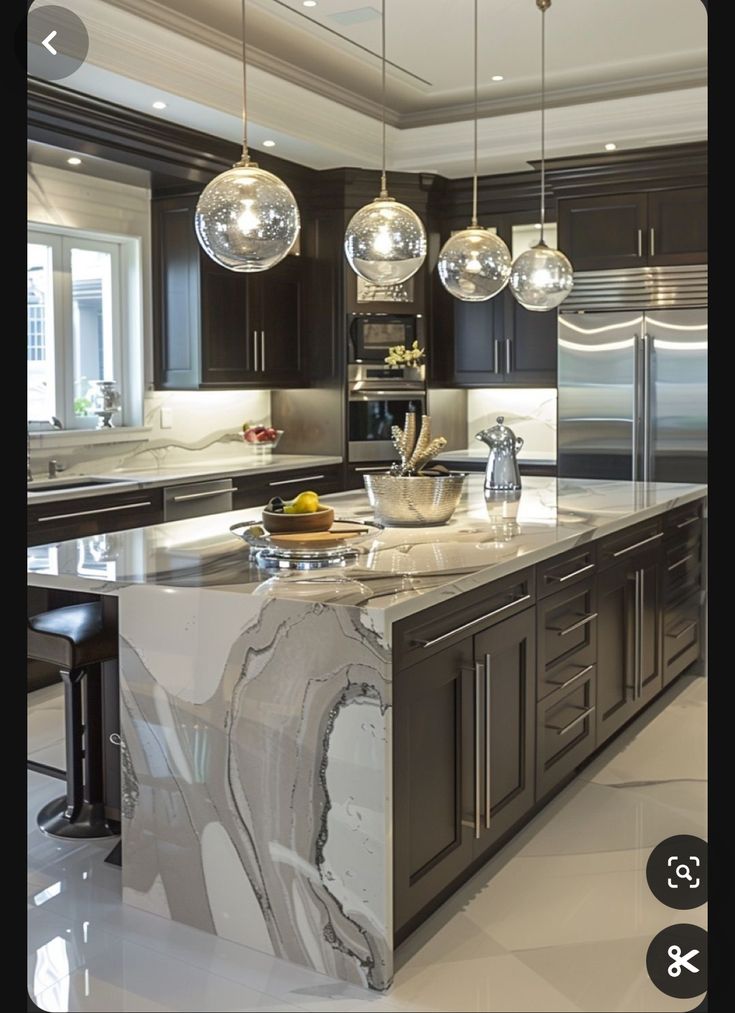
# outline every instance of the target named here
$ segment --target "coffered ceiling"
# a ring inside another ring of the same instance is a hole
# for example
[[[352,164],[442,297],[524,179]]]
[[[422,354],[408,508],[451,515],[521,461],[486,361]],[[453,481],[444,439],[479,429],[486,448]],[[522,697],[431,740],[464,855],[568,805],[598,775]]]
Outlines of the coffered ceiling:
[[[555,0],[547,16],[548,153],[561,156],[600,150],[610,141],[620,149],[703,139],[706,135],[706,12],[701,0]],[[322,168],[343,165],[375,166],[379,160],[380,70],[380,0],[321,0],[307,9],[300,0],[248,0],[248,54],[253,147],[267,138],[276,140],[276,154]],[[156,97],[168,103],[163,116],[234,139],[238,137],[240,0],[75,0],[74,8],[90,29],[89,60],[64,84],[148,111]],[[388,111],[390,167],[462,176],[470,172],[472,93],[472,0],[387,0]],[[481,172],[500,172],[523,168],[538,154],[539,50],[540,16],[533,0],[479,0]]]

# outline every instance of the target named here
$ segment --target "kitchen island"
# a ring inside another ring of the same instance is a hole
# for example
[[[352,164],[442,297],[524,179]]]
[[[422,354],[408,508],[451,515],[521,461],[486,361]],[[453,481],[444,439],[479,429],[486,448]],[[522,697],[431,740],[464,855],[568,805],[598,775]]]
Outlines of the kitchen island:
[[[355,565],[311,572],[267,574],[252,566],[247,548],[228,529],[258,511],[239,511],[29,549],[30,584],[115,597],[118,601],[123,790],[123,901],[371,989],[385,990],[392,980],[394,946],[500,846],[612,735],[701,654],[705,486],[527,478],[519,501],[485,505],[481,476],[471,476],[453,521],[439,528],[386,529],[361,547]],[[343,519],[372,516],[363,492],[329,497]]]

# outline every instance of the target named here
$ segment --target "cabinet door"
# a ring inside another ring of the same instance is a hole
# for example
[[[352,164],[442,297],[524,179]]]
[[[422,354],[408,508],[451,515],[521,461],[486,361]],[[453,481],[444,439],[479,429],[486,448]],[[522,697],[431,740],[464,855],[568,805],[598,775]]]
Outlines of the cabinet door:
[[[249,278],[249,294],[252,310],[250,317],[256,334],[257,350],[257,370],[263,377],[261,382],[270,385],[293,381],[297,384],[303,381],[302,285],[299,269],[300,265],[298,257],[290,257],[267,273]]]
[[[475,855],[482,854],[523,817],[534,804],[535,710],[535,611],[527,610],[475,636],[475,660],[481,667],[482,676],[478,701],[482,716],[483,735],[478,766],[480,793],[479,811],[481,830],[479,839],[475,839]]]
[[[468,638],[413,666],[398,671],[394,687],[394,816],[395,838],[394,875],[394,909],[395,933],[408,933],[410,921],[422,911],[470,865],[473,857],[474,685],[472,638]]]
[[[654,265],[694,264],[707,262],[707,187],[695,187],[661,191],[648,194],[648,263]]]
[[[613,566],[599,577],[597,596],[597,630],[598,652],[596,697],[597,746],[599,746],[635,713],[637,703],[635,699],[633,641],[635,598],[634,581],[628,564]]]
[[[191,196],[152,201],[153,298],[154,336],[157,386],[164,389],[198,389],[200,370],[199,255],[199,248],[194,229],[194,214],[197,197]]]
[[[249,318],[248,303],[248,282],[245,275],[222,268],[203,253],[201,259],[201,302],[202,364],[201,387],[237,387],[263,381],[256,374],[256,350],[255,327]]]
[[[520,305],[510,291],[503,292],[504,308],[504,326],[503,359],[504,379],[506,383],[528,386],[540,386],[557,387],[557,342],[558,310],[543,312],[532,312]]]
[[[503,322],[504,318],[504,302],[502,294],[487,301],[474,303],[453,299],[454,367],[454,382],[462,386],[485,385],[496,385],[503,382],[505,355]]]
[[[558,204],[559,246],[571,261],[575,271],[598,270],[641,266],[647,263],[646,233],[647,225],[647,195],[635,193],[600,197],[561,199]]]
[[[638,697],[636,704],[638,708],[654,697],[663,688],[663,675],[661,629],[662,608],[660,554],[657,548],[635,559],[632,564],[640,573],[641,603],[642,607],[639,618],[640,647],[640,664],[641,668],[638,678]]]

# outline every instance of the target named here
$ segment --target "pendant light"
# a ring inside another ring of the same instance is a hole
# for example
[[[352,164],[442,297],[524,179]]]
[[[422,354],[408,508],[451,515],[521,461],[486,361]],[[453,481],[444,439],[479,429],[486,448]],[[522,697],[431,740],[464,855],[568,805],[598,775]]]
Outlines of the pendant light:
[[[509,282],[511,267],[511,255],[504,241],[488,229],[477,224],[478,158],[478,0],[474,0],[474,151],[472,220],[469,227],[456,233],[447,240],[440,252],[437,266],[441,282],[449,293],[459,300],[471,302],[486,301],[498,294]]]
[[[245,38],[246,0],[242,0],[243,120],[243,149],[241,159],[230,169],[217,176],[206,186],[198,201],[195,216],[196,235],[205,252],[217,263],[233,271],[251,273],[267,270],[282,260],[293,247],[300,230],[299,210],[293,194],[283,181],[250,159],[247,142],[247,83]]]
[[[549,248],[544,240],[545,210],[545,14],[552,0],[534,0],[542,15],[541,46],[541,225],[540,240],[535,246],[519,255],[512,264],[510,287],[517,301],[529,311],[548,311],[560,305],[573,289],[573,271],[571,263],[561,251]]]
[[[344,240],[345,255],[354,272],[368,282],[380,285],[395,285],[406,281],[419,270],[426,256],[426,233],[422,222],[413,210],[388,195],[386,179],[386,124],[385,120],[386,90],[385,0],[382,0],[381,20],[382,108],[382,165],[380,195],[369,204],[357,211],[348,224]]]

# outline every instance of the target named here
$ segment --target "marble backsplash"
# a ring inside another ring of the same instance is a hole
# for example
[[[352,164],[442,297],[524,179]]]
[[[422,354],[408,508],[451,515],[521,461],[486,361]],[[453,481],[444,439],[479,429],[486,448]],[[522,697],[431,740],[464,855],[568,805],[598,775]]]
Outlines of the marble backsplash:
[[[479,446],[475,438],[476,433],[496,423],[497,416],[504,416],[505,424],[524,440],[524,453],[535,452],[556,454],[557,416],[557,389],[510,389],[493,388],[467,391],[467,446],[471,448]]]
[[[125,442],[104,442],[105,435],[89,432],[89,441],[68,446],[60,445],[58,434],[33,436],[30,462],[35,477],[45,477],[48,460],[52,457],[72,473],[81,474],[103,473],[121,467],[144,469],[164,466],[238,463],[243,457],[243,447],[240,439],[233,439],[244,422],[271,424],[270,391],[156,391],[146,393],[144,404],[144,424],[150,431],[138,433],[131,432]],[[162,407],[170,412],[171,428],[161,428]]]

